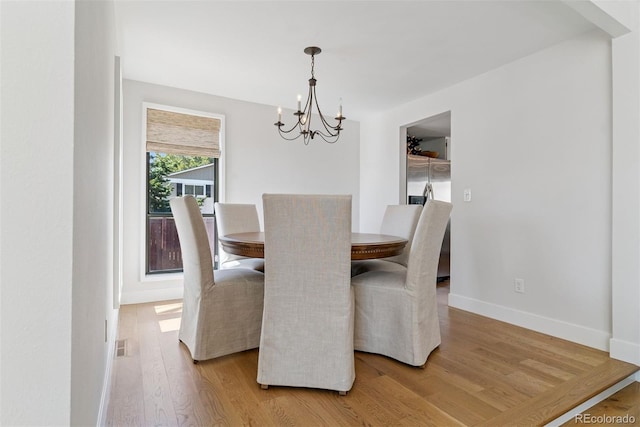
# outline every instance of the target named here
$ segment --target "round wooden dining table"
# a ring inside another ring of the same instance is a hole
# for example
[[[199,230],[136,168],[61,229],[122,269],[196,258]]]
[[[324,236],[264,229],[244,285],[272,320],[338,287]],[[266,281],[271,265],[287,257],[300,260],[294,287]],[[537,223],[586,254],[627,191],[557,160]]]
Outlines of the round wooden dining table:
[[[351,239],[351,260],[358,260],[384,258],[401,254],[407,242],[407,240],[397,236],[371,233],[359,233],[353,232]],[[222,247],[227,253],[254,258],[264,258],[264,232],[246,232],[226,235],[218,237]]]

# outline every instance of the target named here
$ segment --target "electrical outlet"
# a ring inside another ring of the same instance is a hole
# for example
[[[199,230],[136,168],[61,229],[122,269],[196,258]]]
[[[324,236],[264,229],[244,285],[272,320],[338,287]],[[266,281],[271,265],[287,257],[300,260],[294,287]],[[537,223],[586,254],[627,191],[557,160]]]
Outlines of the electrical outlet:
[[[514,291],[518,293],[525,293],[525,288],[524,279],[519,278],[515,278],[514,281]]]
[[[463,196],[463,198],[464,202],[470,202],[471,200],[471,189],[464,189]]]

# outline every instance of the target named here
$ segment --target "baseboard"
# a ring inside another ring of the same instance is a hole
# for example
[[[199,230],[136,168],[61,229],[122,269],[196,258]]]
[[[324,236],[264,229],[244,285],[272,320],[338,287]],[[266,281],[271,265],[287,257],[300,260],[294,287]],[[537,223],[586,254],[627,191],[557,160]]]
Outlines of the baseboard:
[[[123,293],[121,297],[121,304],[135,304],[153,302],[181,299],[183,298],[183,287],[175,287],[173,288],[166,288],[129,292]]]
[[[612,338],[610,341],[610,356],[615,359],[620,360],[640,366],[640,344]]]
[[[106,425],[106,420],[110,394],[111,388],[111,376],[115,353],[115,344],[117,337],[119,309],[114,309],[111,313],[111,318],[108,320],[108,324],[115,326],[110,328],[107,345],[107,354],[105,370],[103,381],[102,393],[100,403],[96,425],[98,427]]]
[[[495,304],[451,293],[448,296],[449,306],[467,311],[545,334],[605,351],[609,351],[609,343],[611,336],[608,332],[601,331],[570,323]]]

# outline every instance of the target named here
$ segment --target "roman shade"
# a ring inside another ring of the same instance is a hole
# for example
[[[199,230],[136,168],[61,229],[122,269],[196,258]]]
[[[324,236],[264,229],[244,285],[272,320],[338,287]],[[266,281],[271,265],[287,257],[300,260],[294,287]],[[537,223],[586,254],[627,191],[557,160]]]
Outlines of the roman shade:
[[[163,152],[162,153],[220,158],[220,146],[219,137],[221,121],[216,118],[193,115],[148,108],[147,115],[146,151]]]

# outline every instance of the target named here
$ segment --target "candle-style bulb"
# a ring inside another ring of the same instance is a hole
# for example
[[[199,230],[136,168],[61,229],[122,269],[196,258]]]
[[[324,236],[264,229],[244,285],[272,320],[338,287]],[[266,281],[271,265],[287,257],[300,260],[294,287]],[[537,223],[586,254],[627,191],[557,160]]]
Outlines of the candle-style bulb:
[[[299,93],[297,96],[297,105],[298,111],[301,111],[301,96]]]

